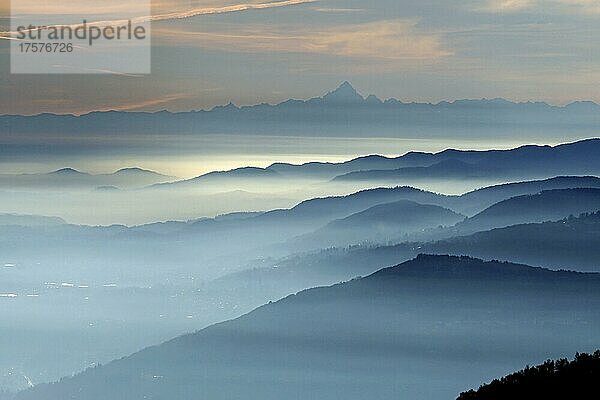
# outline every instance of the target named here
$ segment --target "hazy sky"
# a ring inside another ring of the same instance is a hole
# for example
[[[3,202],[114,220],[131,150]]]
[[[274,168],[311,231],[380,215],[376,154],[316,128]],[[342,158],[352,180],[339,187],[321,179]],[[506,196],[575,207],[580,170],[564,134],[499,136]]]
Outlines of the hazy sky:
[[[596,0],[374,0],[367,1],[341,0],[290,1],[275,6],[267,0],[224,1],[159,0],[153,4],[153,15],[173,13],[170,18],[161,18],[153,23],[152,74],[148,76],[33,75],[19,76],[10,74],[8,40],[0,40],[0,112],[25,114],[42,112],[81,113],[93,110],[184,110],[206,108],[232,101],[238,104],[280,101],[289,98],[308,98],[322,94],[348,79],[364,94],[373,93],[383,98],[394,97],[404,100],[427,101],[461,98],[503,97],[515,100],[544,100],[555,104],[584,99],[600,100],[600,2]],[[67,13],[66,7],[53,4],[37,7],[36,12]],[[8,27],[7,0],[0,0],[1,26]],[[97,1],[75,0],[81,4],[95,5]],[[247,9],[250,4],[264,4],[258,9]]]

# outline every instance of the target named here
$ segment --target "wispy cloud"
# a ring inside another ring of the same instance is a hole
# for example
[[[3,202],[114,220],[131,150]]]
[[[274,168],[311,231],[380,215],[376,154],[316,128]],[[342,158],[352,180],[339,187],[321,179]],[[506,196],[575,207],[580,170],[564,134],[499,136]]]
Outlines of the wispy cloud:
[[[280,52],[311,53],[323,55],[385,60],[400,62],[421,61],[427,60],[432,61],[449,56],[452,52],[444,49],[440,35],[418,32],[416,20],[392,20],[361,24],[340,26],[323,30],[318,30],[308,26],[298,27],[249,26],[247,25],[232,27],[226,32],[203,32],[179,29],[159,28],[154,29],[154,34],[157,40],[173,41],[192,46],[243,52]]]
[[[240,4],[221,7],[207,7],[197,8],[181,12],[168,13],[151,16],[149,21],[158,21],[180,19],[188,18],[201,15],[221,14],[251,10],[257,10],[284,7],[317,2],[319,0],[284,0],[286,1],[281,1],[262,3],[254,3]]]
[[[70,112],[74,115],[82,115],[94,111],[135,111],[151,109],[155,108],[159,106],[163,106],[176,101],[190,97],[188,94],[175,93],[149,99],[145,99],[134,101],[118,104],[113,104],[105,106],[96,106],[92,109],[86,109],[73,110]]]
[[[600,14],[600,0],[485,0],[474,9],[477,11],[489,12],[512,13],[527,10],[539,12],[569,12],[589,14]]]
[[[482,6],[478,7],[478,10],[490,12],[507,12],[507,13],[520,11],[526,9],[530,7],[534,4],[534,0],[486,0],[486,3]]]
[[[284,0],[280,1],[261,3],[247,3],[218,7],[203,7],[168,13],[140,16],[131,18],[131,21],[136,24],[141,24],[151,22],[186,19],[198,16],[232,13],[253,10],[260,10],[285,7],[318,2],[320,0]],[[101,26],[118,25],[128,21],[122,20],[105,20],[101,21],[91,21],[87,22],[87,26]],[[10,39],[15,37],[17,32],[8,31],[0,32],[0,39]],[[56,27],[68,26],[74,29],[82,25],[78,24],[63,25],[57,24]]]
[[[89,68],[75,67],[68,65],[57,64],[52,66],[54,68],[64,69],[71,70],[74,72],[93,73],[99,73],[113,75],[129,77],[142,77],[145,75],[141,75],[126,73],[105,69]]]
[[[581,12],[600,14],[600,1],[596,0],[557,0],[561,3],[572,8],[572,9],[577,10]]]
[[[178,10],[170,12],[158,12],[152,16],[140,14],[140,10],[149,10],[148,3],[125,2],[118,0],[105,0],[101,2],[94,2],[87,0],[71,0],[66,3],[44,2],[37,0],[19,0],[18,4],[12,8],[21,14],[32,15],[67,15],[78,14],[91,16],[96,15],[116,15],[121,14],[129,16],[135,15],[148,20],[155,20],[174,19],[191,17],[199,15],[229,13],[257,9],[262,9],[282,7],[300,4],[316,2],[318,0],[291,0],[267,1],[259,2],[250,0],[245,3],[212,6],[190,7],[191,2],[183,0],[165,1],[156,0],[152,1],[153,10]],[[7,5],[0,6],[0,10],[11,10]],[[1,3],[7,0],[0,0]]]
[[[366,9],[356,8],[333,8],[319,7],[315,7],[311,9],[317,12],[330,13],[347,13],[364,12],[365,10]]]
[[[427,33],[421,33],[416,29],[417,21],[395,20],[397,21],[384,21],[342,28],[338,31],[334,31],[327,34],[313,36],[309,49],[319,52],[354,57],[371,57],[398,60],[416,59],[421,60],[432,60],[448,56],[452,53],[442,48],[441,39],[438,35]]]

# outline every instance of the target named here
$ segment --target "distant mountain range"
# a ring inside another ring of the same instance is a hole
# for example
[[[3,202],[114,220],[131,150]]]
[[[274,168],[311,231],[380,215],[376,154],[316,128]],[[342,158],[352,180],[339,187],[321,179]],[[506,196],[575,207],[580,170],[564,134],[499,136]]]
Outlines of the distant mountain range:
[[[26,220],[0,230],[0,251],[7,265],[4,293],[18,293],[14,315],[22,314],[32,286],[47,281],[101,288],[106,284],[117,284],[114,297],[109,291],[106,302],[120,311],[111,313],[112,322],[142,306],[149,321],[165,313],[164,326],[184,317],[189,324],[157,339],[130,344],[108,353],[98,341],[95,354],[110,354],[100,362],[184,332],[238,316],[258,306],[306,288],[343,282],[413,258],[422,253],[476,256],[556,269],[600,271],[599,214],[560,219],[581,211],[598,210],[599,177],[564,177],[491,186],[459,196],[446,196],[409,187],[369,189],[344,196],[310,199],[292,208],[135,226],[79,226],[66,224],[32,225]],[[274,304],[255,313],[228,324],[215,326],[194,336],[191,344],[183,339],[145,351],[138,356],[88,371],[80,376],[21,394],[36,399],[81,397],[87,400],[103,396],[111,398],[197,398],[200,384],[207,397],[218,399],[224,386],[226,398],[245,397],[246,391],[260,398],[308,398],[314,387],[323,398],[365,398],[368,392],[382,398],[401,397],[431,399],[451,398],[460,391],[549,356],[547,350],[571,352],[588,349],[584,346],[598,336],[596,320],[596,301],[587,291],[597,293],[595,275],[550,272],[507,267],[504,279],[498,271],[509,264],[484,264],[498,267],[497,274],[479,270],[480,261],[460,262],[434,257],[434,264],[421,257],[410,265],[391,288],[366,278],[332,288],[309,291],[285,301],[296,305],[285,310]],[[91,361],[85,344],[61,340],[60,333],[48,338],[42,327],[36,343],[59,339],[55,346],[40,352],[24,338],[12,347],[4,366],[18,360],[26,371],[45,381],[69,374]],[[69,354],[50,377],[32,372],[54,367],[56,352]],[[49,176],[86,177],[86,173],[63,168]],[[299,254],[304,249],[296,239],[313,239],[310,248],[323,250]],[[71,305],[86,318],[89,303]],[[95,313],[108,313],[94,295]],[[46,287],[40,295],[68,292]],[[452,228],[442,227],[464,219],[463,214],[472,217]],[[322,290],[331,290],[332,295],[311,297]],[[372,240],[371,247],[353,245]],[[473,369],[483,373],[471,381]],[[140,325],[127,325],[128,329],[141,330]],[[13,333],[2,335],[9,344]],[[29,279],[19,287],[15,279]],[[72,288],[73,300],[81,292]],[[322,249],[333,244],[345,247]],[[541,276],[557,277],[546,282]],[[345,293],[347,285],[357,288]],[[551,219],[559,221],[530,224]],[[458,274],[466,265],[468,273]],[[225,379],[234,385],[221,385]]]
[[[322,180],[331,180],[335,183],[360,182],[386,183],[399,185],[430,180],[466,180],[470,179],[515,180],[550,178],[561,175],[593,175],[600,174],[600,160],[597,156],[600,152],[600,139],[590,139],[556,146],[524,146],[507,150],[468,151],[450,149],[435,153],[410,152],[402,156],[391,158],[378,155],[365,156],[340,163],[328,163],[314,162],[298,165],[277,163],[265,168],[240,168],[227,171],[214,172],[191,179],[172,183],[160,187],[188,187],[194,184],[218,183],[222,184],[243,180],[260,179],[261,181],[284,182],[291,178]]]
[[[290,231],[298,234],[304,231],[318,228],[333,220],[347,217],[357,212],[363,211],[376,205],[401,200],[411,200],[421,203],[436,204],[443,203],[445,196],[438,195],[433,193],[410,187],[397,187],[395,188],[380,188],[361,191],[345,196],[336,196],[306,200],[290,209],[273,210],[253,216],[242,221],[231,221],[227,220],[215,221],[200,221],[189,227],[197,232],[207,227],[213,232],[231,228],[242,230],[246,228],[277,227],[279,238],[285,237],[284,232]]]
[[[47,173],[27,174],[0,174],[0,188],[19,189],[19,188],[36,189],[52,189],[61,190],[69,188],[97,188],[102,191],[115,190],[121,188],[141,188],[152,184],[169,181],[175,178],[152,171],[135,167],[133,168],[124,168],[108,174],[93,174],[82,172],[72,168],[64,168]]]
[[[34,263],[41,259],[62,266],[56,270],[43,270],[38,274],[63,274],[71,279],[82,274],[79,265],[93,255],[94,265],[112,264],[112,269],[99,268],[95,271],[108,281],[117,275],[127,283],[140,282],[148,284],[153,275],[149,271],[164,270],[166,264],[170,270],[197,270],[196,265],[201,259],[203,268],[214,264],[219,257],[227,257],[227,261],[219,260],[232,269],[218,270],[218,274],[223,275],[240,269],[252,259],[268,255],[278,258],[304,250],[337,245],[343,246],[364,242],[365,237],[374,244],[387,244],[391,239],[396,243],[404,239],[403,234],[410,233],[409,240],[424,242],[474,233],[477,229],[485,230],[510,224],[558,219],[584,211],[595,211],[595,202],[578,204],[576,189],[570,202],[553,204],[537,193],[546,188],[600,187],[600,179],[589,177],[560,177],[548,180],[501,185],[483,189],[460,196],[446,196],[408,187],[384,188],[361,191],[350,195],[307,200],[292,208],[254,213],[236,213],[214,218],[201,218],[189,221],[150,224],[128,228],[124,226],[94,227],[68,225],[49,227],[30,227],[14,228],[0,232],[0,249],[7,258]],[[462,220],[459,211],[466,210],[479,213],[491,205],[517,195],[534,195],[530,201],[540,200],[540,210],[546,212],[532,218],[518,207],[522,201],[515,201],[513,206],[506,208],[510,221],[488,221],[480,215],[477,223],[462,230],[438,227]],[[321,273],[343,279],[373,271],[375,267],[389,265],[389,259],[384,264],[363,259],[361,264],[354,269],[354,260],[348,260],[348,271],[323,268]],[[343,231],[347,236],[335,234],[337,224],[345,224]],[[409,249],[403,253],[403,259],[414,256],[416,250]],[[431,226],[419,225],[419,218],[425,219]],[[334,231],[333,236],[322,236],[322,231]],[[70,254],[69,258],[57,257],[57,254]],[[208,271],[194,272],[206,277]],[[300,241],[293,239],[302,235]]]
[[[425,251],[440,254],[463,254],[490,259],[508,260],[556,269],[564,268],[582,271],[600,271],[600,213],[594,213],[552,222],[522,224],[475,233],[469,236],[455,237],[432,243],[419,246],[418,251]]]
[[[376,156],[360,159],[360,167],[352,171],[340,174],[333,180],[340,181],[365,180],[398,182],[409,179],[449,179],[496,178],[500,177],[528,179],[543,176],[595,174],[600,172],[600,162],[595,155],[600,149],[600,139],[591,139],[557,146],[525,146],[508,150],[467,151],[450,149],[437,153],[408,153],[400,157],[384,159]]]
[[[533,195],[523,195],[500,201],[474,216],[459,223],[453,228],[455,234],[468,233],[519,224],[558,220],[571,215],[575,216],[588,212],[595,212],[600,210],[600,189],[594,188],[577,188],[573,189],[547,190]]]
[[[505,174],[509,171],[514,173],[518,170],[522,170],[521,174],[527,174],[531,170],[538,171],[542,168],[547,168],[551,171],[575,169],[598,169],[598,161],[594,156],[600,148],[600,139],[590,139],[554,146],[547,146],[529,145],[507,150],[491,150],[475,151],[448,149],[437,153],[415,152],[410,152],[397,157],[386,157],[379,155],[370,155],[357,158],[341,163],[325,163],[313,162],[300,165],[277,163],[272,165],[268,168],[287,176],[313,176],[331,179],[338,177],[343,180],[351,177],[340,178],[352,172],[361,173],[371,173],[376,174],[382,171],[394,171],[402,177],[427,177],[433,175],[443,176],[443,166],[452,167],[451,174],[455,177],[474,166],[484,169],[484,173],[489,174],[486,170]],[[563,175],[570,174],[564,171]],[[390,174],[395,172],[384,172]]]
[[[416,232],[420,232],[441,226],[451,226],[464,219],[465,217],[450,210],[436,205],[421,204],[407,200],[399,201],[377,205],[344,218],[333,221],[313,233],[302,236],[293,242],[295,246],[313,248],[322,248],[332,246],[345,246],[349,244],[366,243],[384,243],[394,241],[399,241],[406,235]]]
[[[92,367],[82,373],[53,384],[42,384],[16,395],[17,400],[76,399],[86,400],[113,399],[197,399],[199,394],[213,400],[239,398],[271,400],[317,398],[322,399],[409,398],[419,400],[437,400],[453,398],[463,390],[523,365],[588,348],[600,334],[600,275],[552,271],[515,264],[483,261],[473,258],[422,255],[411,261],[379,271],[371,276],[326,288],[310,289],[258,309],[240,318],[180,337],[102,366]]]
[[[411,240],[423,240],[466,235],[478,232],[520,224],[554,221],[571,216],[577,216],[583,213],[600,211],[600,189],[589,188],[546,190],[536,194],[523,195],[502,200],[469,218],[448,209],[434,205],[420,204],[406,200],[377,205],[344,218],[335,220],[314,232],[302,236],[293,241],[293,245],[303,249],[353,245],[362,243],[381,244]],[[439,197],[437,203],[452,203],[456,198]]]
[[[469,179],[502,176],[502,169],[498,167],[494,169],[484,169],[475,164],[471,164],[455,159],[448,159],[429,166],[407,167],[389,170],[372,170],[351,172],[334,178],[334,181],[388,181],[395,182],[410,179],[446,179],[450,178],[459,179]]]
[[[285,177],[274,170],[254,167],[243,167],[225,171],[214,171],[189,179],[178,181],[155,184],[149,188],[169,189],[170,188],[207,188],[207,185],[211,185],[215,188],[222,190],[229,185],[233,185],[239,189],[246,186],[255,188],[256,184],[272,182],[281,182]]]
[[[385,188],[365,191],[346,196],[307,200],[290,209],[275,210],[263,213],[241,213],[212,218],[201,218],[186,222],[173,222],[134,227],[118,226],[103,227],[68,225],[52,227],[14,227],[0,231],[0,252],[8,259],[34,265],[41,260],[46,264],[52,264],[55,268],[41,268],[36,272],[38,279],[80,279],[113,281],[117,280],[126,284],[154,284],[157,276],[171,276],[173,280],[196,274],[199,279],[210,279],[243,268],[249,260],[266,254],[280,256],[289,254],[289,248],[277,245],[293,237],[315,231],[333,220],[343,218],[377,205],[402,200],[408,200],[428,204],[444,201],[444,196],[412,188]],[[79,266],[85,262],[88,268],[83,269]],[[103,265],[112,265],[104,269]]]
[[[490,182],[539,179],[571,175],[600,175],[600,139],[589,139],[555,146],[524,146],[508,150],[466,151],[449,149],[438,153],[420,153],[412,152],[393,158],[376,155],[362,157],[339,163],[329,163],[313,162],[299,165],[276,163],[265,168],[253,167],[244,167],[223,171],[214,171],[189,179],[181,180],[138,168],[123,169],[111,174],[90,175],[67,167],[47,174],[0,175],[0,187],[53,187],[64,188],[77,186],[98,187],[102,192],[119,188],[140,188],[168,190],[182,189],[231,191],[244,189],[250,191],[258,185],[289,186],[291,179],[309,182],[319,182],[324,185],[343,184],[358,184],[360,188],[384,185],[417,185],[430,181],[459,181],[477,180],[483,182]]]
[[[462,213],[469,215],[473,215],[498,202],[504,200],[517,196],[537,194],[543,191],[562,189],[589,188],[600,188],[600,178],[592,176],[561,176],[552,178],[540,180],[524,181],[490,186],[473,191],[460,196],[458,202],[451,207]]]
[[[342,236],[336,241],[346,243],[337,248],[331,248],[270,261],[278,268],[261,267],[229,275],[219,280],[217,285],[235,287],[241,292],[250,286],[274,298],[311,286],[329,284],[372,273],[379,268],[410,259],[420,253],[466,255],[483,258],[517,262],[548,268],[600,272],[600,211],[569,218],[567,209],[557,221],[540,223],[523,223],[503,228],[487,230],[463,236],[453,236],[444,240],[425,242],[407,242],[386,246],[384,241],[377,245]],[[301,238],[305,240],[314,238],[322,241],[321,249],[337,239],[319,235],[318,231]],[[303,244],[294,242],[295,249]],[[309,242],[314,250],[319,246]],[[527,216],[523,214],[522,219],[527,220]],[[346,246],[354,243],[362,245]],[[365,232],[372,235],[370,229]]]
[[[339,88],[323,96],[305,100],[288,100],[276,105],[263,104],[241,107],[230,104],[216,107],[208,111],[195,111],[174,113],[165,111],[152,113],[142,112],[94,112],[80,116],[44,114],[33,116],[0,116],[0,132],[54,134],[59,133],[98,134],[165,134],[176,132],[181,134],[226,133],[259,134],[300,134],[304,136],[339,135],[363,135],[366,129],[381,136],[424,137],[439,137],[455,131],[459,137],[480,136],[492,133],[517,137],[524,130],[542,132],[578,131],[592,133],[600,126],[600,106],[592,102],[576,102],[560,107],[541,102],[516,103],[502,99],[458,100],[450,102],[444,101],[436,104],[422,103],[407,103],[394,99],[381,100],[372,95],[364,98],[348,82],[344,82]]]

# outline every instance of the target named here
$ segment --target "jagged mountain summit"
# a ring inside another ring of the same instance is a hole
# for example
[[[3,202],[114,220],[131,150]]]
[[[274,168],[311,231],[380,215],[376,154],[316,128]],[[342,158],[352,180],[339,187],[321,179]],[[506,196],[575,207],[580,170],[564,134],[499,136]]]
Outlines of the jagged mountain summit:
[[[232,103],[207,110],[183,112],[125,112],[117,111],[95,112],[79,116],[46,114],[31,116],[5,115],[0,117],[0,131],[33,134],[37,133],[52,134],[76,132],[80,135],[103,133],[111,136],[125,133],[170,135],[177,131],[179,135],[192,134],[241,134],[321,136],[365,136],[366,132],[377,132],[378,137],[428,138],[448,137],[452,133],[460,133],[460,137],[487,137],[494,132],[507,137],[522,138],[524,128],[533,135],[555,132],[576,131],[580,134],[594,134],[600,124],[600,106],[592,102],[575,102],[566,106],[555,106],[542,102],[514,102],[503,99],[487,99],[444,101],[436,103],[407,102],[392,98],[382,100],[371,94],[364,97],[349,82],[345,81],[338,88],[320,96],[305,100],[287,100],[277,104],[262,104],[238,107]]]
[[[364,102],[365,100],[349,82],[345,81],[335,90],[328,93],[322,97],[322,101],[325,103],[341,105],[348,105],[360,103]]]

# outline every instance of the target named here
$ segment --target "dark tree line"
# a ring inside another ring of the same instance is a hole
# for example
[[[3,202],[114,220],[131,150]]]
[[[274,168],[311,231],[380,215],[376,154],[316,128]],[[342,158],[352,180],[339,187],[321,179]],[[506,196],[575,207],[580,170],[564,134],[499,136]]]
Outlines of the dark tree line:
[[[583,400],[600,399],[600,350],[592,354],[577,354],[573,361],[562,359],[555,361],[551,360],[534,367],[527,367],[523,370],[493,381],[480,387],[477,391],[471,390],[460,395],[457,400],[503,400],[526,399],[531,400],[540,399]]]

